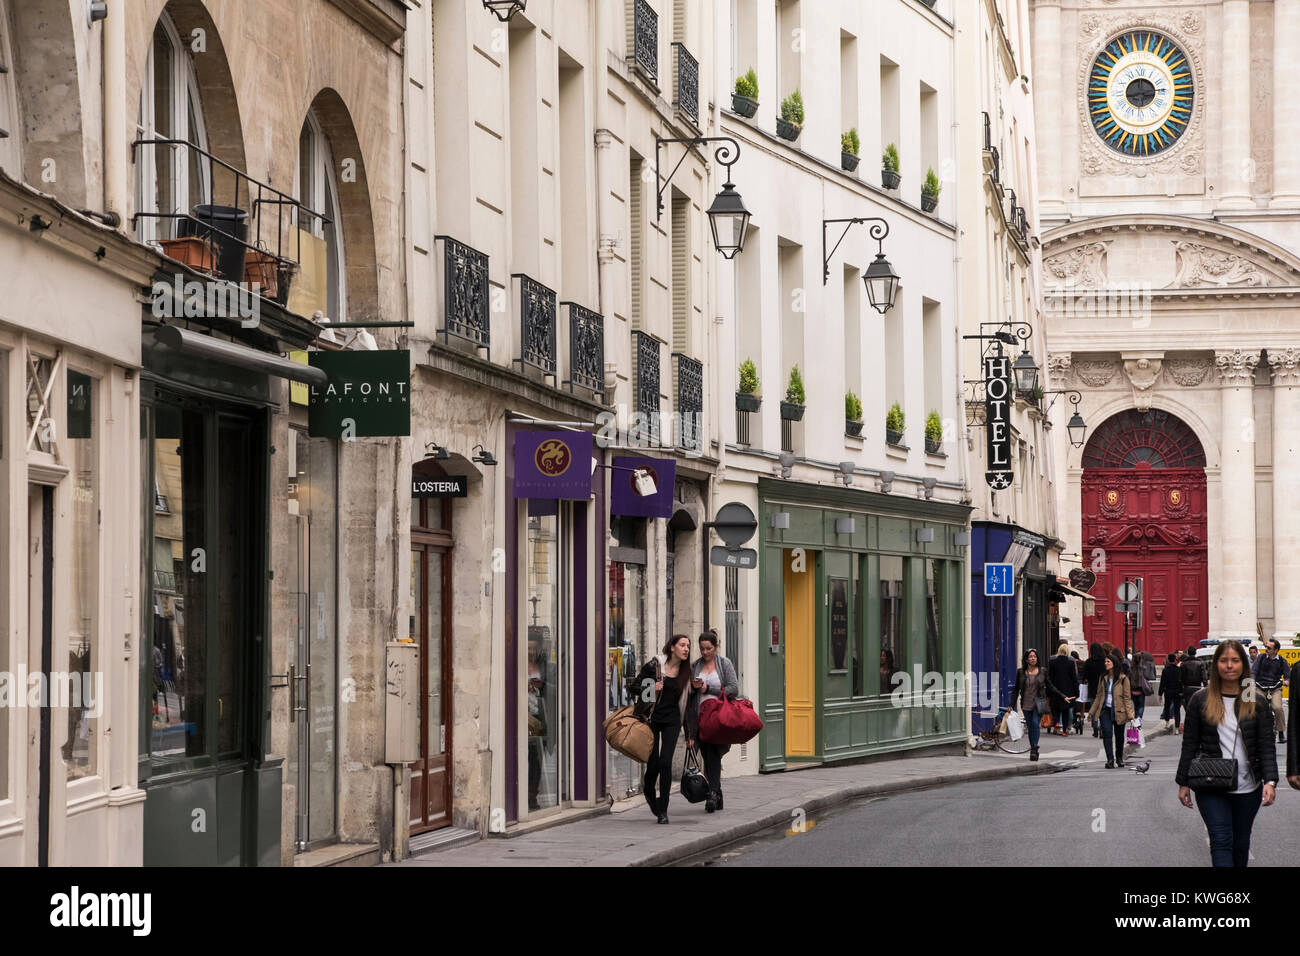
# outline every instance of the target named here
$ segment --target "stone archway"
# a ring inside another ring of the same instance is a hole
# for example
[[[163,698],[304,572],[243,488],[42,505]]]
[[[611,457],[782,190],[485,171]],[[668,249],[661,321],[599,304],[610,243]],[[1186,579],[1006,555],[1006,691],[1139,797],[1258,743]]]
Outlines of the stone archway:
[[[1208,632],[1208,583],[1206,459],[1202,444],[1190,426],[1168,411],[1128,409],[1111,416],[1095,429],[1082,454],[1081,519],[1084,557],[1097,573],[1095,613],[1083,623],[1087,640],[1148,651],[1159,661],[1171,651],[1199,642]],[[1143,578],[1143,626],[1126,640],[1124,616],[1115,610],[1116,591],[1125,578]]]

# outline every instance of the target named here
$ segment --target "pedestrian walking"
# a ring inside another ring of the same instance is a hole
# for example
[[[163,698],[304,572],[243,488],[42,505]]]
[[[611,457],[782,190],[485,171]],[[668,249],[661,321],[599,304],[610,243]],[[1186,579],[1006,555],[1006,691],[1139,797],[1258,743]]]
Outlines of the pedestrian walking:
[[[1186,655],[1180,666],[1180,674],[1182,686],[1182,697],[1185,707],[1197,690],[1201,688],[1205,682],[1204,669],[1196,657],[1196,647],[1190,644],[1186,650]]]
[[[1283,687],[1289,685],[1290,667],[1289,663],[1279,655],[1280,642],[1275,639],[1271,639],[1266,643],[1267,653],[1258,657],[1253,666],[1252,673],[1257,688],[1266,698],[1273,715],[1274,725],[1277,730],[1279,743],[1285,743],[1285,722],[1283,702]]]
[[[1072,720],[1072,710],[1079,693],[1075,662],[1069,655],[1069,649],[1067,643],[1060,643],[1057,654],[1048,664],[1048,676],[1057,690],[1051,694],[1051,703],[1055,721],[1061,735],[1066,737]]]
[[[1049,711],[1049,694],[1058,692],[1045,669],[1039,666],[1037,650],[1031,649],[1025,652],[1021,667],[1017,672],[1010,708],[1021,707],[1029,734],[1030,742],[1030,761],[1039,760],[1040,726],[1041,717]]]
[[[739,692],[736,670],[728,658],[718,653],[717,648],[718,641],[716,631],[711,629],[699,635],[698,642],[700,656],[693,665],[694,708],[697,727],[700,706],[707,700],[719,698],[724,692],[728,698],[735,698]],[[705,804],[705,810],[710,813],[723,810],[723,797],[721,785],[721,763],[723,755],[729,751],[730,745],[700,741],[699,747],[704,767],[704,772],[710,786],[710,795]]]
[[[674,636],[665,646],[661,657],[653,658],[644,665],[638,675],[638,687],[647,687],[653,684],[654,692],[649,722],[654,735],[654,741],[643,782],[645,799],[660,824],[668,824],[667,809],[672,780],[673,759],[679,734],[685,729],[688,748],[694,745],[696,708],[693,703],[694,690],[690,662],[690,638],[680,634]]]
[[[1181,673],[1177,654],[1172,652],[1167,655],[1166,663],[1160,675],[1159,693],[1164,702],[1162,716],[1167,728],[1181,732],[1181,706],[1182,694]]]
[[[1100,732],[1107,759],[1105,768],[1124,767],[1123,759],[1125,736],[1125,724],[1134,717],[1132,696],[1128,677],[1123,674],[1118,653],[1113,653],[1102,658],[1104,672],[1099,682],[1090,713],[1100,724]]]
[[[1259,807],[1272,805],[1276,796],[1277,767],[1272,709],[1256,703],[1255,695],[1242,692],[1243,680],[1249,677],[1247,652],[1237,640],[1225,640],[1216,647],[1208,672],[1208,684],[1188,701],[1183,744],[1176,777],[1180,800],[1187,808],[1193,807],[1192,773],[1193,761],[1202,758],[1231,761],[1226,787],[1216,790],[1201,782],[1195,790],[1196,805],[1205,823],[1210,841],[1213,867],[1245,867],[1248,863],[1251,832]]]
[[[1289,708],[1288,729],[1288,741],[1286,747],[1286,769],[1288,784],[1294,789],[1300,790],[1300,756],[1297,752],[1298,740],[1300,733],[1297,729],[1297,713],[1299,709],[1293,702]]]
[[[1072,651],[1070,655],[1076,668],[1076,684],[1078,688],[1078,696],[1072,709],[1074,716],[1074,727],[1076,734],[1082,735],[1084,716],[1092,699],[1085,673],[1085,664],[1080,658],[1077,652]]]
[[[1155,688],[1153,684],[1156,678],[1153,657],[1146,651],[1136,651],[1134,655],[1134,662],[1129,673],[1134,703],[1135,720],[1140,721],[1144,714],[1147,697],[1155,693]]]
[[[1106,653],[1101,643],[1093,642],[1090,647],[1089,659],[1084,665],[1084,676],[1087,683],[1089,700],[1095,701],[1097,694],[1098,685],[1105,673],[1104,660]],[[1094,738],[1099,736],[1099,724],[1097,718],[1092,716],[1090,708],[1089,714]]]

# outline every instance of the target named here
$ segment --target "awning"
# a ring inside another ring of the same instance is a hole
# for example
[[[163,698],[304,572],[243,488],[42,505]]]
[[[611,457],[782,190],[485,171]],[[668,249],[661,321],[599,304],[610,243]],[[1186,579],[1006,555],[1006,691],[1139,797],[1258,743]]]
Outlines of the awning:
[[[320,369],[302,365],[277,355],[174,326],[158,326],[154,332],[155,341],[168,348],[191,355],[200,360],[223,363],[249,370],[322,387],[329,385],[328,375]]]
[[[1095,611],[1095,596],[1081,590],[1075,588],[1063,580],[1058,578],[1053,587],[1063,593],[1066,596],[1071,596],[1078,597],[1083,599],[1083,607],[1085,616],[1092,616]]]
[[[1012,564],[1013,568],[1012,574],[1013,578],[1019,576],[1033,549],[1032,545],[1013,541],[1009,546],[1000,563]]]

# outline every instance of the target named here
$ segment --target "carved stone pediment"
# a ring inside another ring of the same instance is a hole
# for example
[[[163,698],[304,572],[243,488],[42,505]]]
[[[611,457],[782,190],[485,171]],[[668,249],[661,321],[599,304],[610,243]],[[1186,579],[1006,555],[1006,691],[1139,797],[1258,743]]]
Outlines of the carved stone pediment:
[[[1045,258],[1043,265],[1050,281],[1054,279],[1057,283],[1070,287],[1099,288],[1106,285],[1106,268],[1107,242],[1091,242],[1052,256]]]
[[[1167,288],[1188,288],[1212,286],[1220,287],[1241,286],[1251,287],[1285,284],[1279,277],[1267,272],[1255,261],[1238,253],[1217,249],[1205,244],[1184,240],[1173,240],[1177,271],[1173,281]]]
[[[1164,362],[1164,368],[1170,378],[1179,385],[1185,387],[1195,387],[1201,385],[1207,376],[1213,364],[1209,358],[1167,358]]]
[[[1086,360],[1084,361],[1074,361],[1073,367],[1080,380],[1089,387],[1098,388],[1108,385],[1114,377],[1118,367],[1116,362],[1109,360]]]
[[[1162,366],[1162,357],[1141,356],[1134,358],[1126,358],[1123,362],[1123,368],[1133,390],[1135,407],[1140,411],[1148,411],[1151,405],[1152,388],[1159,378]]]

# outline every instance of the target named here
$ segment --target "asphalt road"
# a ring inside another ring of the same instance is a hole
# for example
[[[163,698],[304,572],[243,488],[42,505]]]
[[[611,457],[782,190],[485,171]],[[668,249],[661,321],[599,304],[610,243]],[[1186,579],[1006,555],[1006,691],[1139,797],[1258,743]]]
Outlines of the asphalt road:
[[[1101,761],[1083,757],[1083,766],[1064,772],[958,785],[865,800],[809,819],[803,832],[775,833],[730,848],[703,865],[748,866],[1058,866],[1062,865],[1209,866],[1208,838],[1198,811],[1181,806],[1173,780],[1182,737],[1159,737],[1128,761],[1151,761],[1146,775],[1126,769],[1105,770]],[[1252,835],[1252,866],[1295,865],[1295,835],[1300,828],[1300,791],[1291,790],[1282,780],[1275,805],[1261,809]],[[1285,766],[1284,748],[1279,746],[1279,770]]]

